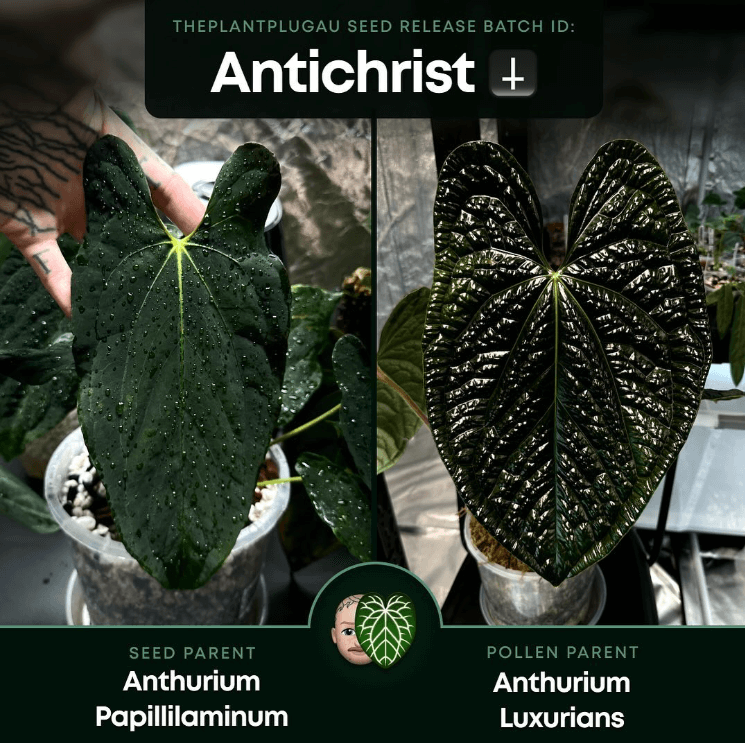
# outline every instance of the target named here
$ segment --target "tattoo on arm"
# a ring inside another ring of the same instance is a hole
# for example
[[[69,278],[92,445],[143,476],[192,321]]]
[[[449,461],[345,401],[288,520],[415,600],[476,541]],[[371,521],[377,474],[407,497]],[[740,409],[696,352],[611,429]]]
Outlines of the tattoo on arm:
[[[42,227],[38,218],[39,211],[54,215],[56,202],[60,197],[60,189],[80,172],[85,153],[96,136],[94,130],[68,115],[56,104],[26,89],[22,100],[10,102],[0,99],[0,224],[3,217],[18,221],[28,229],[31,235],[53,231],[54,227]]]
[[[48,251],[50,249],[46,249],[32,255],[32,258],[39,264],[46,274],[50,274],[51,270],[40,256]]]
[[[155,180],[150,176],[146,172],[145,175],[146,179],[151,189],[156,190],[162,186],[161,182]],[[144,172],[144,167],[145,163],[150,159],[146,155],[139,158],[138,161]]]

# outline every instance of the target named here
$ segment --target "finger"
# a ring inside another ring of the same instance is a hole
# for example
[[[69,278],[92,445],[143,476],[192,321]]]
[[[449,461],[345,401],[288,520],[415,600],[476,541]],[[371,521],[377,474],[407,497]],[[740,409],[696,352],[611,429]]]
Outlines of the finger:
[[[155,205],[179,227],[185,235],[191,234],[199,225],[205,213],[205,205],[181,176],[172,171],[165,179],[154,184],[152,176],[148,174],[147,162],[142,167],[151,183],[153,201]]]
[[[71,316],[71,271],[61,252],[57,242],[52,238],[18,246],[21,252],[37,274],[46,289],[57,303],[68,318]]]
[[[154,204],[186,234],[193,232],[198,226],[204,216],[205,206],[188,185],[174,170],[142,141],[131,128],[126,125],[115,113],[103,104],[103,114],[102,133],[113,134],[126,142],[133,150],[149,182]]]

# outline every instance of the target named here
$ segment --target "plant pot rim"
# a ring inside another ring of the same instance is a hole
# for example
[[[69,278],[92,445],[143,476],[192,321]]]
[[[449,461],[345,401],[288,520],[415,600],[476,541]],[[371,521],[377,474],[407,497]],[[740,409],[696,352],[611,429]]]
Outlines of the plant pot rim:
[[[480,567],[510,580],[516,580],[540,582],[546,580],[537,573],[531,570],[525,571],[509,568],[494,562],[489,561],[487,557],[475,546],[471,538],[471,521],[475,519],[471,513],[467,510],[464,522],[464,540],[468,551],[476,560]]]
[[[53,517],[67,535],[88,549],[115,558],[135,561],[120,541],[112,539],[110,535],[103,536],[96,534],[77,523],[64,509],[60,499],[62,492],[58,486],[67,479],[67,469],[71,457],[86,450],[82,432],[79,426],[63,440],[52,455],[46,470],[44,480],[44,493],[48,506]],[[244,546],[258,540],[267,534],[277,523],[289,504],[290,490],[290,483],[283,483],[278,486],[277,491],[269,507],[256,522],[252,522],[239,532],[234,549]],[[277,465],[279,470],[279,478],[289,478],[289,466],[280,445],[273,445],[268,453]],[[61,468],[65,468],[64,472],[60,473]]]

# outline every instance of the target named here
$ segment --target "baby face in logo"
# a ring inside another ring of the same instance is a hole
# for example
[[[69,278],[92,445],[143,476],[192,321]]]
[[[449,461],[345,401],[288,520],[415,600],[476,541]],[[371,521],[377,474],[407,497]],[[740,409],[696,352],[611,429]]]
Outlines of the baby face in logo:
[[[331,630],[332,641],[336,644],[341,655],[352,664],[359,665],[369,664],[372,660],[361,648],[357,639],[355,628],[355,618],[357,606],[363,594],[359,594],[345,598],[336,609],[334,626]]]

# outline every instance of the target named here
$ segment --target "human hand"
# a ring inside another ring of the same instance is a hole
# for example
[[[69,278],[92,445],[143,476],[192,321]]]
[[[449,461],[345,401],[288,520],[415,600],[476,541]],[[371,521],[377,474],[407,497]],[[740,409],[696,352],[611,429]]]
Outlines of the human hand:
[[[10,96],[0,96],[0,232],[6,235],[26,257],[49,292],[67,316],[71,315],[71,271],[56,242],[57,237],[66,232],[82,242],[86,224],[82,179],[82,166],[88,148],[100,136],[112,134],[124,140],[133,150],[149,182],[154,204],[186,234],[191,233],[200,223],[205,207],[184,180],[179,176],[154,152],[88,87],[63,106],[57,105],[39,93],[19,88]]]

